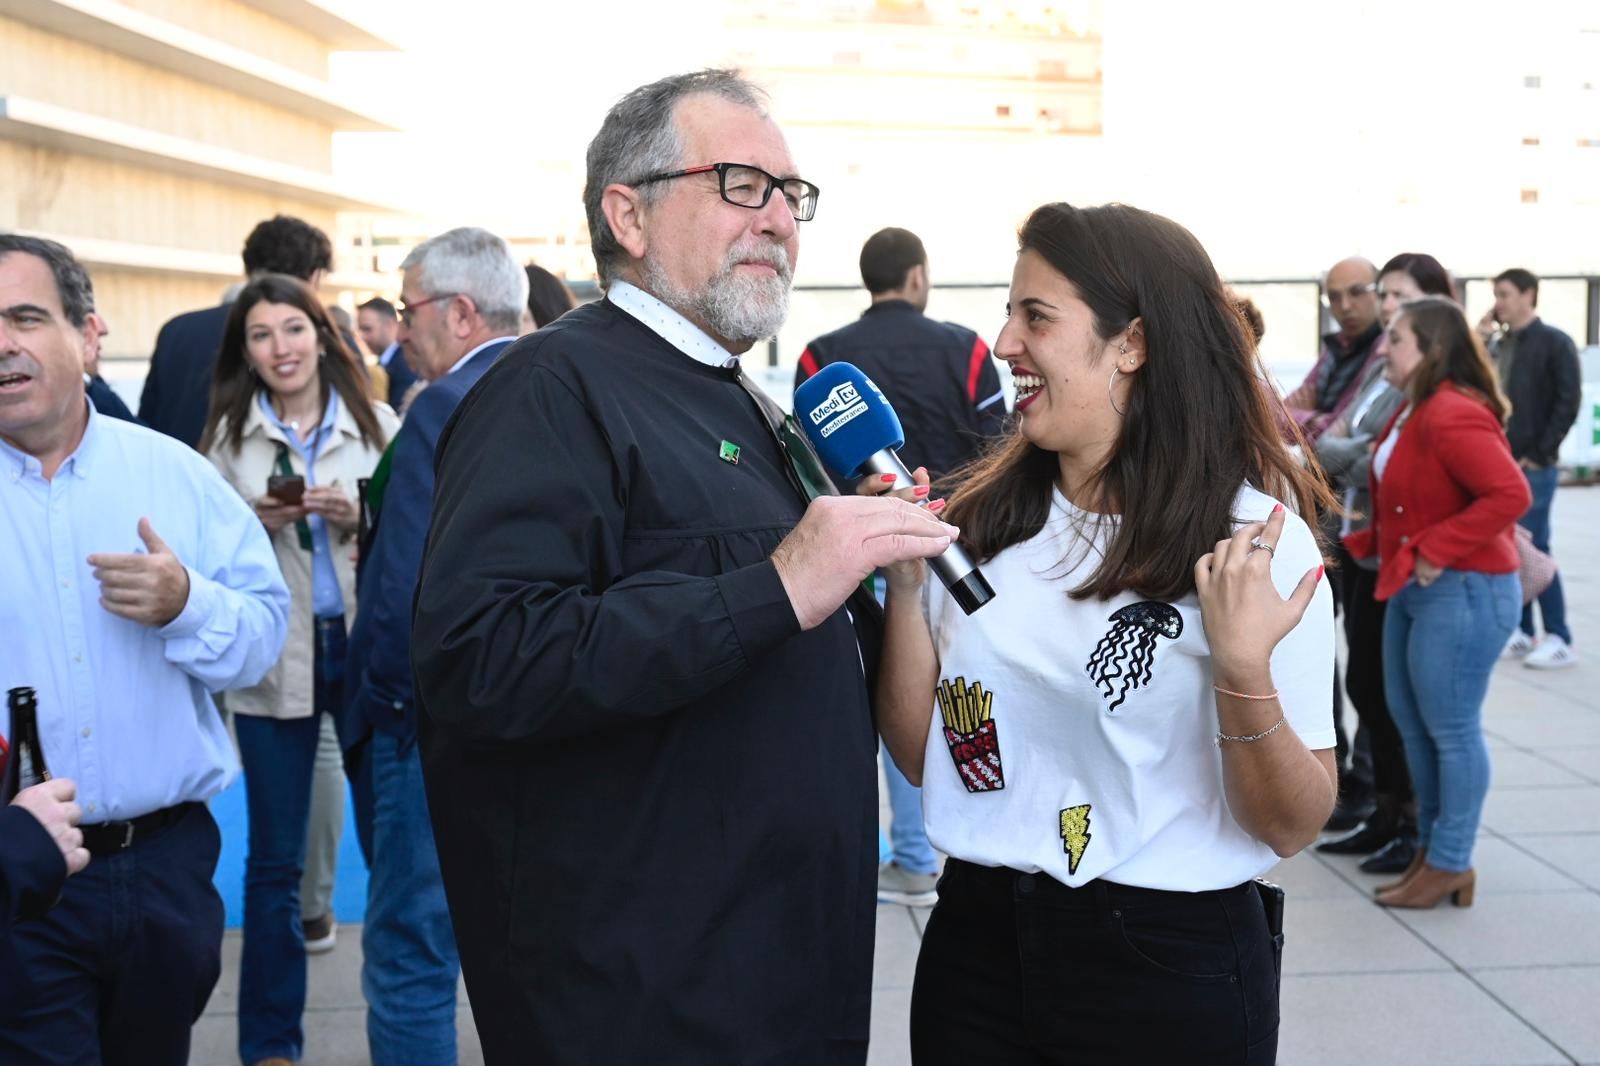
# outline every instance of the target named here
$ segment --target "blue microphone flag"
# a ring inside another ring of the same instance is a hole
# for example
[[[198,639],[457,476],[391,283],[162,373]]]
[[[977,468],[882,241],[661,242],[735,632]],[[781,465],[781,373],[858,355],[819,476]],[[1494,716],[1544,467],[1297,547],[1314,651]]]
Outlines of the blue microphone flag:
[[[886,397],[863,371],[848,362],[835,362],[825,366],[796,389],[794,400],[796,421],[830,471],[842,480],[858,477],[865,463],[875,454],[886,449],[898,449],[904,445],[904,435],[900,420]]]

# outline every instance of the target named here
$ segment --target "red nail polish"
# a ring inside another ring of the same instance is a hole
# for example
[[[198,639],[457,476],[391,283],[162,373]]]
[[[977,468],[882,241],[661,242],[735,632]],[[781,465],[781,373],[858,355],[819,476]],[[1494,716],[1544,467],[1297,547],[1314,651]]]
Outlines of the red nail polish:
[[[1282,503],[1277,503],[1273,510],[1273,514],[1276,514],[1284,510],[1284,507]]]
[[[920,497],[927,496],[931,490],[931,486],[919,486],[914,489],[914,495]]]
[[[892,473],[881,475],[880,480],[884,483],[892,483],[896,480],[898,475]]]
[[[1319,566],[1317,573],[1317,580],[1321,581],[1325,573],[1325,566]]]
[[[944,499],[937,499],[927,504],[927,509],[931,512],[937,512],[943,509],[948,502]]]

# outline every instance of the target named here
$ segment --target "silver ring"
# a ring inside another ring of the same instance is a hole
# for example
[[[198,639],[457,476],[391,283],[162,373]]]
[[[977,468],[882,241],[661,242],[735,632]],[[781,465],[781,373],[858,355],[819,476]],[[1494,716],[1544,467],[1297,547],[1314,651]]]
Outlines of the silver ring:
[[[1260,536],[1256,536],[1250,543],[1250,546],[1252,554],[1255,550],[1267,550],[1275,559],[1275,546],[1265,543]]]

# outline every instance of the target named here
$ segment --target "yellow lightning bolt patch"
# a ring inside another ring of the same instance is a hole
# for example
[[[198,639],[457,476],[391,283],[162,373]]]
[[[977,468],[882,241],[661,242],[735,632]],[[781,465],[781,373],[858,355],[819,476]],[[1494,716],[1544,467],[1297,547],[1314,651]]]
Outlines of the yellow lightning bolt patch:
[[[1084,804],[1067,808],[1060,811],[1060,833],[1063,840],[1064,849],[1069,859],[1069,873],[1074,875],[1093,835],[1088,832],[1090,821],[1088,817],[1093,805]]]

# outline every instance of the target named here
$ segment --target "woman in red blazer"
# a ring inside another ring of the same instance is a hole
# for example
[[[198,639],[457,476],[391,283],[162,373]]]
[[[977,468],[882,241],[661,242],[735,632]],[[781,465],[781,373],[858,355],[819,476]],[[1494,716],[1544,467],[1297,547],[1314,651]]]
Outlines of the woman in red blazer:
[[[1510,411],[1485,352],[1457,304],[1439,296],[1408,302],[1389,329],[1389,379],[1409,397],[1378,443],[1371,472],[1373,525],[1345,539],[1355,558],[1380,558],[1377,598],[1387,601],[1383,651],[1386,696],[1403,741],[1418,801],[1418,856],[1400,880],[1378,890],[1377,903],[1397,907],[1432,907],[1448,894],[1457,906],[1470,906],[1473,894],[1472,851],[1489,782],[1489,758],[1482,732],[1481,711],[1490,673],[1520,614],[1521,598],[1513,526],[1531,502],[1527,482],[1512,457],[1503,427]]]

